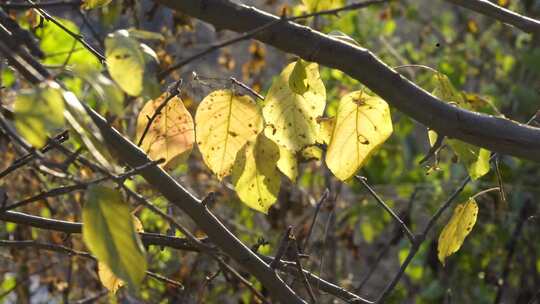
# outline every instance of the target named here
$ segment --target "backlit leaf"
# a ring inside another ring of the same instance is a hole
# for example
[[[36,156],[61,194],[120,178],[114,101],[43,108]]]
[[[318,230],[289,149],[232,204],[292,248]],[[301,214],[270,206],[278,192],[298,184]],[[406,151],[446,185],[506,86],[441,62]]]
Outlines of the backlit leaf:
[[[289,150],[283,147],[279,146],[279,150],[280,156],[277,165],[278,169],[293,182],[296,181],[298,174],[298,168],[297,159],[295,154]]]
[[[467,110],[476,111],[480,109],[488,109],[490,112],[496,110],[488,101],[484,100],[477,96],[460,92],[454,87],[446,75],[437,72],[433,78],[435,86],[433,94],[445,101]],[[490,153],[488,150],[454,139],[449,139],[448,144],[457,155],[459,159],[465,166],[469,174],[473,180],[477,179],[488,173],[490,169],[489,161]],[[432,146],[431,138],[435,136],[431,134],[429,139]],[[434,133],[434,131],[428,131]]]
[[[306,65],[307,63],[301,59],[298,59],[294,65],[294,67],[289,78],[289,87],[294,93],[302,95],[308,90],[307,78]]]
[[[473,198],[470,198],[466,203],[458,205],[454,210],[454,212],[451,218],[440,234],[438,242],[438,257],[443,266],[445,263],[445,259],[452,254],[458,251],[467,235],[470,233],[476,222],[478,210],[478,206]]]
[[[368,95],[362,91],[355,91],[344,96],[340,101],[335,120],[335,124],[327,151],[326,158],[326,162],[328,167],[336,177],[343,181],[352,177],[363,165],[374,151],[381,145],[382,145],[391,134],[393,130],[389,108],[386,102],[378,97]]]
[[[63,126],[64,122],[64,103],[61,92],[58,88],[45,84],[35,89],[19,91],[16,97],[14,105],[15,121],[15,126],[18,132],[33,146],[39,148],[45,144],[49,133]]]
[[[119,288],[125,285],[125,282],[120,279],[116,276],[112,272],[107,265],[101,262],[98,262],[98,276],[100,281],[104,287],[114,294],[115,293],[116,293]]]
[[[234,94],[231,90],[217,90],[206,96],[198,107],[195,118],[196,126],[196,139],[204,161],[213,173],[215,173],[220,180],[231,173],[231,169],[235,161],[238,152],[247,142],[254,141],[256,137],[263,129],[263,120],[259,106],[254,102],[252,98],[246,95],[242,96]]]
[[[120,30],[108,35],[105,41],[107,68],[111,76],[126,93],[133,96],[137,96],[141,94],[143,87],[143,78],[145,66],[145,61],[144,56],[138,41],[130,37],[126,30]]]
[[[142,142],[141,147],[152,159],[157,160],[163,157],[166,161],[165,166],[172,167],[181,162],[187,159],[192,149],[195,138],[194,124],[191,115],[185,107],[181,99],[175,96],[170,99],[153,121],[147,133]],[[163,103],[169,97],[169,93],[165,93],[158,98],[148,101],[140,112],[137,121],[137,139],[140,139],[149,121],[149,117],[152,117],[156,111]]]
[[[296,64],[291,62],[274,81],[268,92],[263,109],[263,115],[267,126],[265,129],[266,136],[278,144],[294,152],[298,152],[303,148],[316,142],[319,129],[317,118],[323,114],[326,102],[326,93],[325,88],[318,71],[318,65],[315,63],[306,63],[305,67],[306,73],[306,78],[305,85],[308,89],[301,95],[296,93],[290,88],[289,83],[290,77]]]
[[[238,156],[234,165],[232,173],[232,178],[235,189],[241,201],[250,207],[267,214],[269,208],[276,200],[279,192],[281,179],[279,172],[276,165],[279,158],[280,151],[278,146],[262,133],[257,136],[256,142],[247,142],[242,149],[238,152]]]
[[[116,293],[119,288],[125,285],[125,282],[120,279],[116,276],[112,272],[107,265],[101,262],[98,262],[98,276],[103,286],[107,288],[111,293]],[[136,232],[141,233],[139,232],[144,232],[143,226],[140,220],[136,216],[132,216],[134,227]]]
[[[117,277],[128,284],[129,288],[137,288],[144,278],[147,266],[144,249],[135,229],[133,218],[128,206],[124,201],[121,194],[118,190],[104,186],[96,185],[89,188],[87,194],[87,198],[82,212],[83,226],[83,239],[90,252],[97,257],[98,261],[104,263],[112,272]]]
[[[449,140],[448,142],[450,146],[458,156],[459,161],[463,163],[466,167],[469,174],[473,180],[477,179],[488,173],[490,169],[489,161],[491,153],[490,151],[458,140]]]
[[[84,0],[83,5],[82,3],[82,8],[87,9],[91,9],[99,7],[104,6],[110,3],[113,0]]]
[[[310,12],[314,12],[323,10],[327,10],[337,8],[343,6],[345,2],[344,0],[302,0],[302,1],[306,7]]]

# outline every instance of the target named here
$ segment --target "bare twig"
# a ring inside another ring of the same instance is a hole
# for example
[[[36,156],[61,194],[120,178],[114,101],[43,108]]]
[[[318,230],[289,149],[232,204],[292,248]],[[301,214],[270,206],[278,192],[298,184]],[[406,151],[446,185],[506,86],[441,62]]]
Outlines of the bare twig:
[[[326,188],[320,198],[316,206],[314,214],[308,232],[307,236],[305,238],[302,248],[300,248],[300,252],[306,253],[308,248],[309,242],[311,236],[319,213],[322,206],[327,199],[329,195],[329,191],[328,188]]]
[[[279,267],[279,264],[282,257],[287,251],[290,242],[291,236],[292,226],[288,226],[285,232],[282,237],[276,253],[275,258],[270,264],[270,268],[275,269]]]
[[[298,242],[296,238],[294,238],[291,240],[293,243],[294,249],[295,251],[294,258],[299,275],[300,274],[305,287],[310,297],[312,303],[316,303],[317,301],[315,295],[307,277],[307,276],[303,270],[301,263],[300,256],[300,251]]]
[[[412,244],[414,244],[416,240],[414,235],[400,217],[389,207],[386,204],[371,187],[367,182],[366,178],[362,176],[356,176],[356,178],[368,191],[375,199],[379,204],[384,209],[389,213],[400,226],[403,231],[409,239]]]

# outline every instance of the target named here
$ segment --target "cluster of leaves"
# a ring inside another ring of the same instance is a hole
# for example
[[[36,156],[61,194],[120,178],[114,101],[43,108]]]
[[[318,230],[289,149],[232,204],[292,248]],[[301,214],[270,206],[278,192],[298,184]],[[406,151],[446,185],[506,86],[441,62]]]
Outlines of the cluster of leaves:
[[[258,102],[236,90],[218,90],[203,98],[193,118],[180,97],[168,92],[162,95],[152,70],[157,64],[157,55],[142,40],[160,40],[159,34],[126,29],[111,33],[105,40],[108,74],[102,73],[100,63],[86,51],[69,52],[83,46],[64,42],[65,33],[46,23],[37,33],[43,50],[54,50],[63,55],[46,57],[44,63],[51,65],[71,64],[73,74],[63,80],[67,88],[79,95],[83,83],[91,86],[84,99],[93,107],[123,118],[125,107],[124,93],[149,100],[138,115],[135,139],[140,140],[140,147],[153,159],[166,158],[165,168],[173,169],[185,161],[196,144],[207,166],[221,182],[230,175],[238,197],[249,207],[266,213],[276,199],[281,187],[282,174],[301,185],[318,184],[320,177],[316,170],[301,173],[298,162],[308,158],[324,159],[328,168],[341,181],[349,180],[364,164],[370,180],[392,185],[402,197],[407,184],[429,182],[436,190],[432,200],[440,198],[442,185],[461,172],[452,166],[455,161],[437,163],[432,167],[434,179],[428,181],[422,169],[414,167],[421,156],[418,148],[411,144],[412,123],[398,117],[393,127],[386,102],[364,90],[347,93],[357,85],[337,70],[319,70],[316,64],[299,60],[289,65],[275,79],[264,101]],[[495,25],[489,28],[473,20],[468,20],[464,34],[458,32],[447,11],[433,23],[447,38],[466,41],[447,48],[436,48],[434,34],[423,34],[418,48],[409,41],[391,41],[402,29],[396,26],[397,19],[406,18],[422,23],[417,6],[411,5],[401,11],[389,10],[377,16],[370,12],[347,13],[322,25],[332,29],[337,28],[354,37],[371,49],[379,50],[385,62],[397,63],[393,53],[379,46],[376,38],[388,39],[407,60],[436,65],[441,72],[418,77],[434,87],[433,94],[459,107],[496,114],[485,100],[476,95],[459,91],[454,87],[469,87],[470,79],[477,78],[484,65],[470,67],[466,58],[481,58],[483,44],[497,60],[480,60],[495,63],[496,74],[489,84],[480,85],[483,93],[490,94],[498,105],[505,105],[507,91],[527,101],[514,106],[518,111],[535,102],[537,94],[519,81],[501,77],[517,68],[514,58],[493,35],[502,31]],[[99,277],[106,287],[114,291],[125,281],[131,289],[139,285],[147,267],[145,254],[136,233],[141,230],[120,193],[111,186],[90,187],[83,211],[85,244],[99,260]],[[33,146],[42,147],[48,137],[67,123],[77,130],[79,144],[93,144],[97,149],[91,151],[102,164],[110,165],[105,151],[91,132],[82,132],[86,125],[80,113],[69,101],[69,93],[48,83],[38,88],[18,91],[14,107],[17,129]],[[478,216],[478,206],[469,189],[463,204],[458,205],[439,236],[436,255],[443,264],[448,264],[446,258],[458,250],[478,219],[483,222],[477,233],[487,240],[495,234],[505,241],[510,227],[487,222],[488,210]],[[337,215],[345,234],[350,225],[362,235],[366,246],[378,237],[390,221],[381,210],[355,204]],[[446,142],[474,180],[489,173],[490,151],[447,138]],[[470,251],[463,252],[455,269],[468,272],[473,278],[500,254],[477,238],[469,239],[483,259],[470,261]],[[439,299],[444,292],[434,274],[413,263],[406,272],[414,283],[423,282],[430,287],[420,296],[425,299]],[[311,11],[335,8],[343,5],[341,1],[306,1],[301,9]],[[508,164],[514,173],[509,177],[524,183],[530,172],[518,160]],[[538,52],[526,52],[525,61],[533,67],[538,66]],[[253,224],[253,213],[236,208],[240,220]],[[88,9],[109,4],[110,1],[84,1]],[[393,132],[388,144],[366,165],[367,160]],[[74,32],[78,32],[76,25],[68,20],[60,21]],[[429,137],[432,146],[440,135],[430,130]],[[427,249],[419,252],[421,261],[428,256]],[[527,39],[507,39],[521,43]],[[468,282],[463,274],[458,281]],[[149,122],[159,108],[160,113]]]

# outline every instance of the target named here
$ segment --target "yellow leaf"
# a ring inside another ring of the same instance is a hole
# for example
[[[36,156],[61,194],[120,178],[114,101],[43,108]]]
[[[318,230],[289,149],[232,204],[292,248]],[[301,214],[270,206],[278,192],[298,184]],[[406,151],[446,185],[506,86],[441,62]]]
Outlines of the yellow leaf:
[[[108,35],[105,41],[107,68],[112,78],[120,87],[123,90],[130,95],[135,96],[140,95],[143,89],[143,80],[145,65],[144,55],[138,41],[130,37],[127,30],[120,30]]]
[[[279,146],[279,150],[280,156],[277,165],[278,169],[293,182],[296,181],[298,174],[298,168],[296,154],[287,149],[283,147]]]
[[[330,118],[323,117],[318,119],[318,122],[320,126],[320,129],[317,141],[320,144],[329,144],[331,139],[335,123],[335,119],[334,117]]]
[[[451,218],[440,234],[438,242],[438,258],[444,266],[446,257],[458,251],[467,235],[470,233],[476,222],[478,210],[478,206],[473,198],[470,198],[465,204],[461,204],[456,207]]]
[[[316,146],[309,146],[302,149],[302,150],[300,154],[303,161],[317,160],[317,161],[321,159],[322,157],[322,150],[320,147]]]
[[[191,115],[185,107],[181,99],[175,96],[170,99],[167,104],[163,107],[158,115],[152,123],[147,133],[142,142],[141,147],[152,159],[156,160],[162,158],[166,159],[165,166],[172,168],[180,162],[185,161],[191,152],[195,138],[194,124]],[[148,101],[139,114],[137,122],[137,138],[140,139],[149,121],[148,117],[152,117],[156,111],[169,96],[168,92],[153,100]]]
[[[344,96],[340,101],[335,119],[335,124],[327,151],[326,158],[326,162],[328,167],[336,177],[343,181],[352,177],[363,165],[374,151],[381,145],[382,145],[391,134],[393,130],[389,108],[386,102],[380,98],[375,96],[371,96],[361,91],[355,91]]]
[[[270,206],[276,201],[279,191],[281,178],[278,170],[276,164],[279,158],[279,147],[262,133],[258,135],[255,143],[248,141],[239,152],[232,172],[232,178],[237,194],[242,201],[251,208],[262,212],[267,213]]]
[[[61,92],[59,88],[55,88],[46,84],[35,89],[21,91],[17,94],[14,105],[15,121],[15,126],[18,132],[33,146],[39,148],[45,144],[49,133],[63,126],[64,122],[64,103]]]
[[[318,71],[318,65],[315,63],[306,63],[305,68],[306,76],[305,83],[307,90],[301,95],[294,92],[289,85],[289,80],[296,63],[290,63],[274,81],[266,97],[263,109],[263,115],[267,125],[265,132],[266,136],[278,144],[296,153],[306,146],[315,144],[319,130],[319,126],[316,119],[323,114],[326,102],[326,93],[325,88]]]
[[[113,274],[111,270],[107,267],[107,265],[101,262],[98,262],[98,276],[100,281],[104,287],[114,294],[115,293],[116,293],[119,288],[125,285],[125,282],[120,279]]]
[[[196,126],[196,139],[204,161],[211,171],[217,175],[218,179],[222,179],[230,174],[238,152],[247,142],[254,141],[263,128],[263,121],[259,106],[254,102],[252,98],[246,95],[242,96],[236,95],[231,90],[217,90],[206,96],[198,107],[195,118]]]

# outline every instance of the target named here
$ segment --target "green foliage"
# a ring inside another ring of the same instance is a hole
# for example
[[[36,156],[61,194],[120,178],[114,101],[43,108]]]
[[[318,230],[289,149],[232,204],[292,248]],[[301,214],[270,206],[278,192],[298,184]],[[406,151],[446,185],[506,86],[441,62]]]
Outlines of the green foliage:
[[[18,131],[29,143],[38,148],[42,147],[46,142],[48,134],[62,127],[64,123],[64,103],[60,89],[48,84],[42,84],[44,85],[31,90],[19,92],[14,105],[15,119],[15,125]]]

